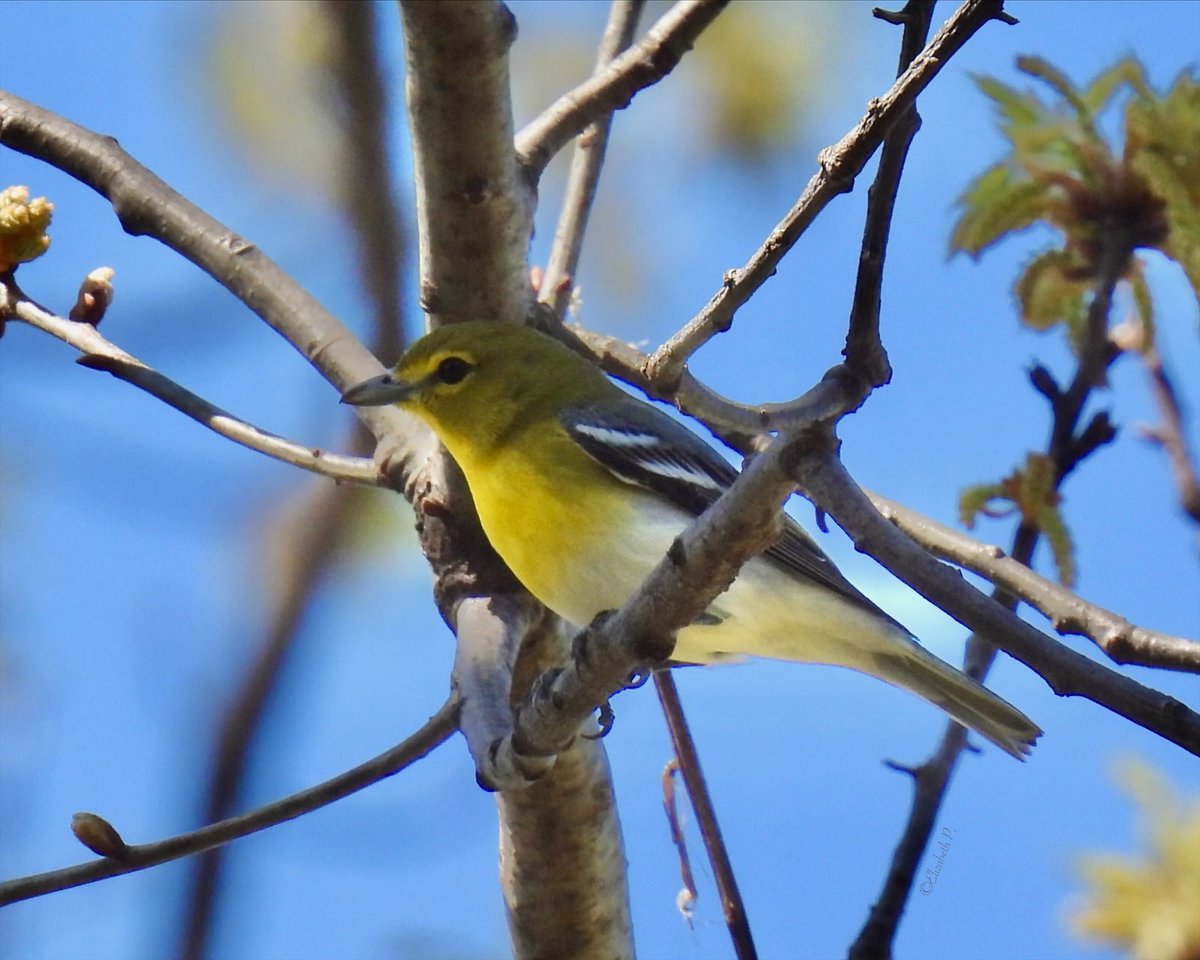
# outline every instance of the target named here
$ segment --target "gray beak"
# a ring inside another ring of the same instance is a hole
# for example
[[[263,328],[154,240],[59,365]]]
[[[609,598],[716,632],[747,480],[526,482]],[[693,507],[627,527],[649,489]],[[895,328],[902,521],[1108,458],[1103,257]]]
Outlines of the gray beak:
[[[348,389],[341,399],[342,403],[358,406],[378,406],[400,402],[408,398],[414,390],[413,385],[395,380],[389,372],[364,381]]]

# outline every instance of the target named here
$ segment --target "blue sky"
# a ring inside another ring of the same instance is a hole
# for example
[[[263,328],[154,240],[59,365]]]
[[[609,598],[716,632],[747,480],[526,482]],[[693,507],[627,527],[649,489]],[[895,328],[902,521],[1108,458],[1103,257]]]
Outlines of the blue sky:
[[[0,876],[19,876],[85,859],[66,827],[76,809],[107,815],[133,843],[195,827],[212,731],[268,616],[271,511],[310,488],[312,479],[219,439],[126,385],[75,366],[70,348],[13,324],[0,347]],[[961,486],[1002,476],[1045,440],[1047,412],[1024,378],[1034,359],[1065,376],[1071,362],[1059,341],[1018,328],[1009,291],[1015,270],[1046,237],[1011,240],[980,263],[944,257],[956,195],[1001,150],[990,109],[969,78],[982,70],[1019,84],[1014,57],[1037,52],[1081,82],[1132,50],[1160,89],[1197,57],[1200,5],[1192,2],[1014,2],[1020,27],[988,26],[954,59],[920,102],[924,122],[905,175],[884,288],[884,331],[895,379],[842,427],[845,461],[862,484],[951,523]],[[942,729],[938,712],[873,680],[830,669],[754,663],[679,676],[763,958],[843,956],[878,891],[911,789],[880,760],[920,761]],[[654,345],[695,312],[792,204],[820,148],[840,137],[894,73],[896,35],[859,4],[772,6],[812,59],[813,99],[793,154],[756,171],[705,152],[700,66],[690,61],[619,117],[589,250],[580,271],[586,325]],[[215,938],[216,956],[243,958],[494,957],[508,948],[496,878],[495,814],[457,738],[415,769],[323,811],[234,845]],[[209,57],[226,5],[5,2],[0,85],[119,141],[172,186],[257,243],[358,332],[367,327],[347,234],[318,193],[293,180],[268,177],[227,134]],[[1022,666],[1001,662],[993,686],[1043,725],[1047,736],[1023,767],[992,749],[965,760],[938,823],[955,837],[934,893],[914,896],[896,950],[901,958],[1111,957],[1071,939],[1062,921],[1078,888],[1072,864],[1081,850],[1137,850],[1135,814],[1111,780],[1119,757],[1142,756],[1194,793],[1200,786],[1195,759],[1082,700],[1060,700]],[[405,504],[379,492],[380,515],[393,514],[372,552],[340,566],[320,591],[254,755],[246,802],[258,804],[336,773],[389,746],[423,721],[445,698],[453,643],[434,610]],[[0,177],[56,202],[52,254],[19,272],[28,293],[65,313],[83,274],[102,263],[116,268],[117,300],[101,329],[123,347],[204,396],[267,429],[320,446],[342,444],[348,416],[331,387],[217,284],[153,242],[124,236],[104,201],[56,171],[5,150]],[[1136,363],[1123,360],[1102,403],[1123,428],[1119,441],[1070,479],[1064,508],[1078,541],[1081,594],[1150,627],[1200,636],[1196,533],[1179,518],[1165,461],[1133,428],[1156,419]],[[741,400],[781,400],[801,392],[839,357],[854,270],[866,185],[835,202],[725,336],[702,351],[693,367],[716,388]],[[608,745],[627,839],[636,936],[644,958],[731,956],[706,866],[694,929],[674,911],[679,872],[662,813],[659,775],[671,752],[651,691],[622,694]],[[153,958],[172,953],[187,865],[176,864],[17,905],[0,913],[0,959]],[[588,70],[604,5],[519,2],[514,71],[523,92],[517,124],[531,118],[549,95],[533,79],[551,43],[576,77]],[[834,533],[820,539],[855,582],[945,658],[958,660],[964,632]],[[1190,409],[1200,404],[1196,301],[1170,264],[1151,263],[1164,352]],[[1131,675],[1199,706],[1198,680],[1132,668]],[[557,199],[552,181],[543,192],[533,262],[545,259]],[[380,7],[392,77],[401,69],[393,6]],[[407,146],[397,141],[397,177],[409,202]],[[995,521],[977,532],[1005,544],[1009,525]]]

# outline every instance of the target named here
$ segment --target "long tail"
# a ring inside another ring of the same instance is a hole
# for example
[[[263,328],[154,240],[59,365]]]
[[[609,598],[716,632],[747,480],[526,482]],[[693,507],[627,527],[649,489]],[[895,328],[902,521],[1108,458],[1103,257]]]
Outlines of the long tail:
[[[1020,711],[966,675],[931,654],[911,640],[903,649],[893,647],[885,651],[872,651],[870,655],[875,669],[870,672],[882,679],[917,695],[946,711],[953,719],[974,731],[1018,759],[1024,760],[1043,731]]]

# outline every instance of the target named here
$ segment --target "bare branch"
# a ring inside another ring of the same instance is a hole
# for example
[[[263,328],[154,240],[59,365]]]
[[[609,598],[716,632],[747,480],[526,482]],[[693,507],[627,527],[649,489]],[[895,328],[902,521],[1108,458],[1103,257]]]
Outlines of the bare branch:
[[[546,672],[535,685],[529,699],[517,707],[514,735],[494,748],[498,754],[512,749],[519,755],[546,756],[557,752],[572,740],[582,723],[614,694],[626,687],[630,677],[652,665],[662,664],[671,651],[675,632],[692,622],[732,581],[741,565],[764,548],[776,536],[782,503],[794,486],[779,464],[785,445],[777,442],[753,461],[721,498],[678,537],[671,550],[618,612],[603,614],[575,640],[572,659],[563,669]]]
[[[80,350],[83,355],[76,361],[82,366],[106,372],[147,392],[218,434],[279,461],[337,480],[377,486],[383,481],[380,472],[372,460],[329,453],[317,448],[296,443],[262,430],[232,415],[179,385],[115,345],[88,323],[71,321],[51,313],[25,296],[9,274],[0,278],[0,314],[25,322]]]
[[[532,300],[526,260],[534,202],[532,186],[513,154],[513,130],[507,54],[516,33],[516,23],[503,3],[469,0],[446,4],[402,0],[407,88],[416,191],[421,302],[433,326],[464,319],[523,322]]]
[[[665,766],[662,776],[663,802],[673,845],[676,847],[683,887],[676,898],[676,906],[687,921],[691,925],[698,893],[690,863],[690,858],[679,811],[675,786],[675,776],[679,771],[679,761],[673,757]]]
[[[539,300],[550,307],[559,321],[564,317],[570,299],[587,223],[595,197],[613,117],[607,112],[579,135],[568,176],[566,192],[560,213],[553,244],[539,292]],[[630,46],[645,0],[614,0],[597,56],[595,74],[601,74],[617,55]]]
[[[877,559],[901,579],[968,628],[1032,668],[1061,696],[1081,696],[1110,710],[1200,756],[1200,716],[1170,696],[1151,689],[1055,642],[967,583],[962,577],[936,560],[883,517],[854,483],[835,456],[811,446],[798,451],[794,475],[805,493],[832,516],[861,549]]]
[[[680,0],[650,28],[639,43],[612,62],[610,66],[562,96],[537,118],[520,131],[515,140],[516,152],[531,182],[536,182],[551,159],[590,124],[628,105],[639,91],[658,82],[674,69],[699,36],[724,8],[728,0]]]
[[[735,313],[775,271],[779,263],[819,213],[836,195],[851,191],[855,179],[891,129],[905,116],[921,91],[925,89],[949,59],[983,25],[1001,14],[1004,0],[966,0],[884,96],[871,101],[863,119],[838,142],[819,153],[819,167],[792,208],[742,268],[728,272],[721,287],[705,307],[651,356],[644,371],[646,378],[668,393],[676,390],[689,357],[713,336],[729,328]],[[754,424],[729,421],[726,426],[752,429]]]
[[[0,906],[143,869],[192,855],[297,817],[334,802],[401,771],[426,756],[452,736],[456,729],[459,704],[457,696],[452,697],[417,731],[401,743],[371,760],[324,782],[242,815],[158,842],[128,846],[122,859],[108,858],[0,883]]]
[[[580,735],[559,755],[537,759],[550,769],[528,788],[497,793],[500,828],[500,873],[514,958],[574,956],[632,960],[634,953],[625,849],[606,752],[600,740]],[[510,704],[527,696],[534,679],[563,662],[566,652],[562,622],[546,614],[523,637],[513,666]]]
[[[1200,643],[1136,626],[1121,616],[1083,599],[1060,585],[1041,576],[1024,564],[1006,555],[1001,548],[978,541],[879,495],[871,494],[871,499],[882,515],[935,555],[951,561],[983,577],[1032,606],[1048,618],[1059,633],[1086,636],[1116,662],[1200,673]]]
[[[874,386],[881,386],[890,380],[891,369],[880,335],[880,314],[884,264],[897,192],[909,148],[922,122],[914,104],[900,118],[885,138],[875,179],[869,191],[866,217],[844,356],[848,365]],[[902,76],[926,44],[933,14],[934,0],[911,0],[902,11],[903,29],[897,75]]]
[[[1106,327],[1114,289],[1130,253],[1118,231],[1112,231],[1098,274],[1096,294],[1091,301],[1079,363],[1070,386],[1063,392],[1045,368],[1035,367],[1030,376],[1032,384],[1050,403],[1053,419],[1047,449],[1054,462],[1056,490],[1081,460],[1112,439],[1112,428],[1101,415],[1077,433],[1080,417],[1095,385],[1102,383],[1104,372],[1115,356],[1109,345]],[[968,740],[959,726],[948,722],[937,751],[914,771],[918,787],[882,891],[850,951],[854,960],[888,956],[905,903],[911,891],[920,856],[928,844],[930,833],[957,761]],[[1135,709],[1145,718],[1164,721],[1174,734],[1154,730],[1195,753],[1200,749],[1200,718],[1174,699],[1136,685],[1118,695],[1142,702]],[[1021,656],[991,632],[943,607],[974,630],[967,643],[963,670],[982,683],[995,660],[997,643],[1020,660]],[[1022,522],[1015,531],[1011,553],[1015,562],[1029,566],[1041,531],[1029,522]],[[1108,670],[1092,690],[1114,702],[1112,687],[1132,682]],[[994,606],[1013,613],[1018,605],[1017,596],[998,586],[993,594]],[[1059,694],[1072,692],[1057,685],[1048,672],[1038,670]],[[1131,713],[1119,708],[1117,712],[1147,726]],[[888,566],[904,579],[909,570]],[[1061,653],[1080,657],[1062,646]],[[922,554],[922,563],[934,562]]]
[[[308,359],[339,391],[382,372],[382,366],[345,327],[258,248],[198,208],[126,153],[113,138],[98,135],[5,91],[0,91],[0,144],[47,162],[76,178],[110,200],[123,227],[129,234],[152,236],[197,265],[233,293]],[[398,473],[406,473],[420,463],[428,449],[430,431],[416,418],[391,407],[363,408],[355,411],[377,437],[389,432],[408,441],[392,450],[392,462]]]
[[[1150,380],[1152,394],[1159,409],[1162,420],[1160,424],[1144,431],[1148,439],[1160,445],[1167,455],[1178,492],[1180,506],[1184,513],[1200,525],[1200,481],[1189,450],[1183,425],[1183,415],[1176,390],[1167,373],[1157,348],[1153,346],[1140,354]]]
[[[729,930],[736,956],[741,960],[754,960],[757,956],[745,907],[720,829],[715,810],[700,764],[699,755],[684,716],[677,688],[670,671],[656,671],[654,675],[655,685],[668,722],[674,752],[692,804],[714,875],[726,924]]]
[[[887,763],[891,768],[912,775],[914,791],[908,822],[894,851],[891,864],[885,876],[883,889],[877,901],[871,907],[868,918],[848,952],[848,960],[881,960],[892,957],[891,945],[912,885],[916,865],[924,855],[933,828],[941,797],[944,793],[958,758],[967,745],[968,730],[960,724],[947,724],[939,749],[926,762],[914,768],[891,762]]]

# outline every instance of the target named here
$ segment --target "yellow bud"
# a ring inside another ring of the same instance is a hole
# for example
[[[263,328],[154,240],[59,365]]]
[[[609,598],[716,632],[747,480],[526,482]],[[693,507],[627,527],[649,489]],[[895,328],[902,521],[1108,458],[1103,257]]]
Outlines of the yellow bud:
[[[50,246],[50,238],[46,233],[53,211],[53,205],[44,196],[29,201],[29,189],[24,186],[12,186],[0,191],[0,273],[11,271],[21,263],[30,261],[42,255]]]

